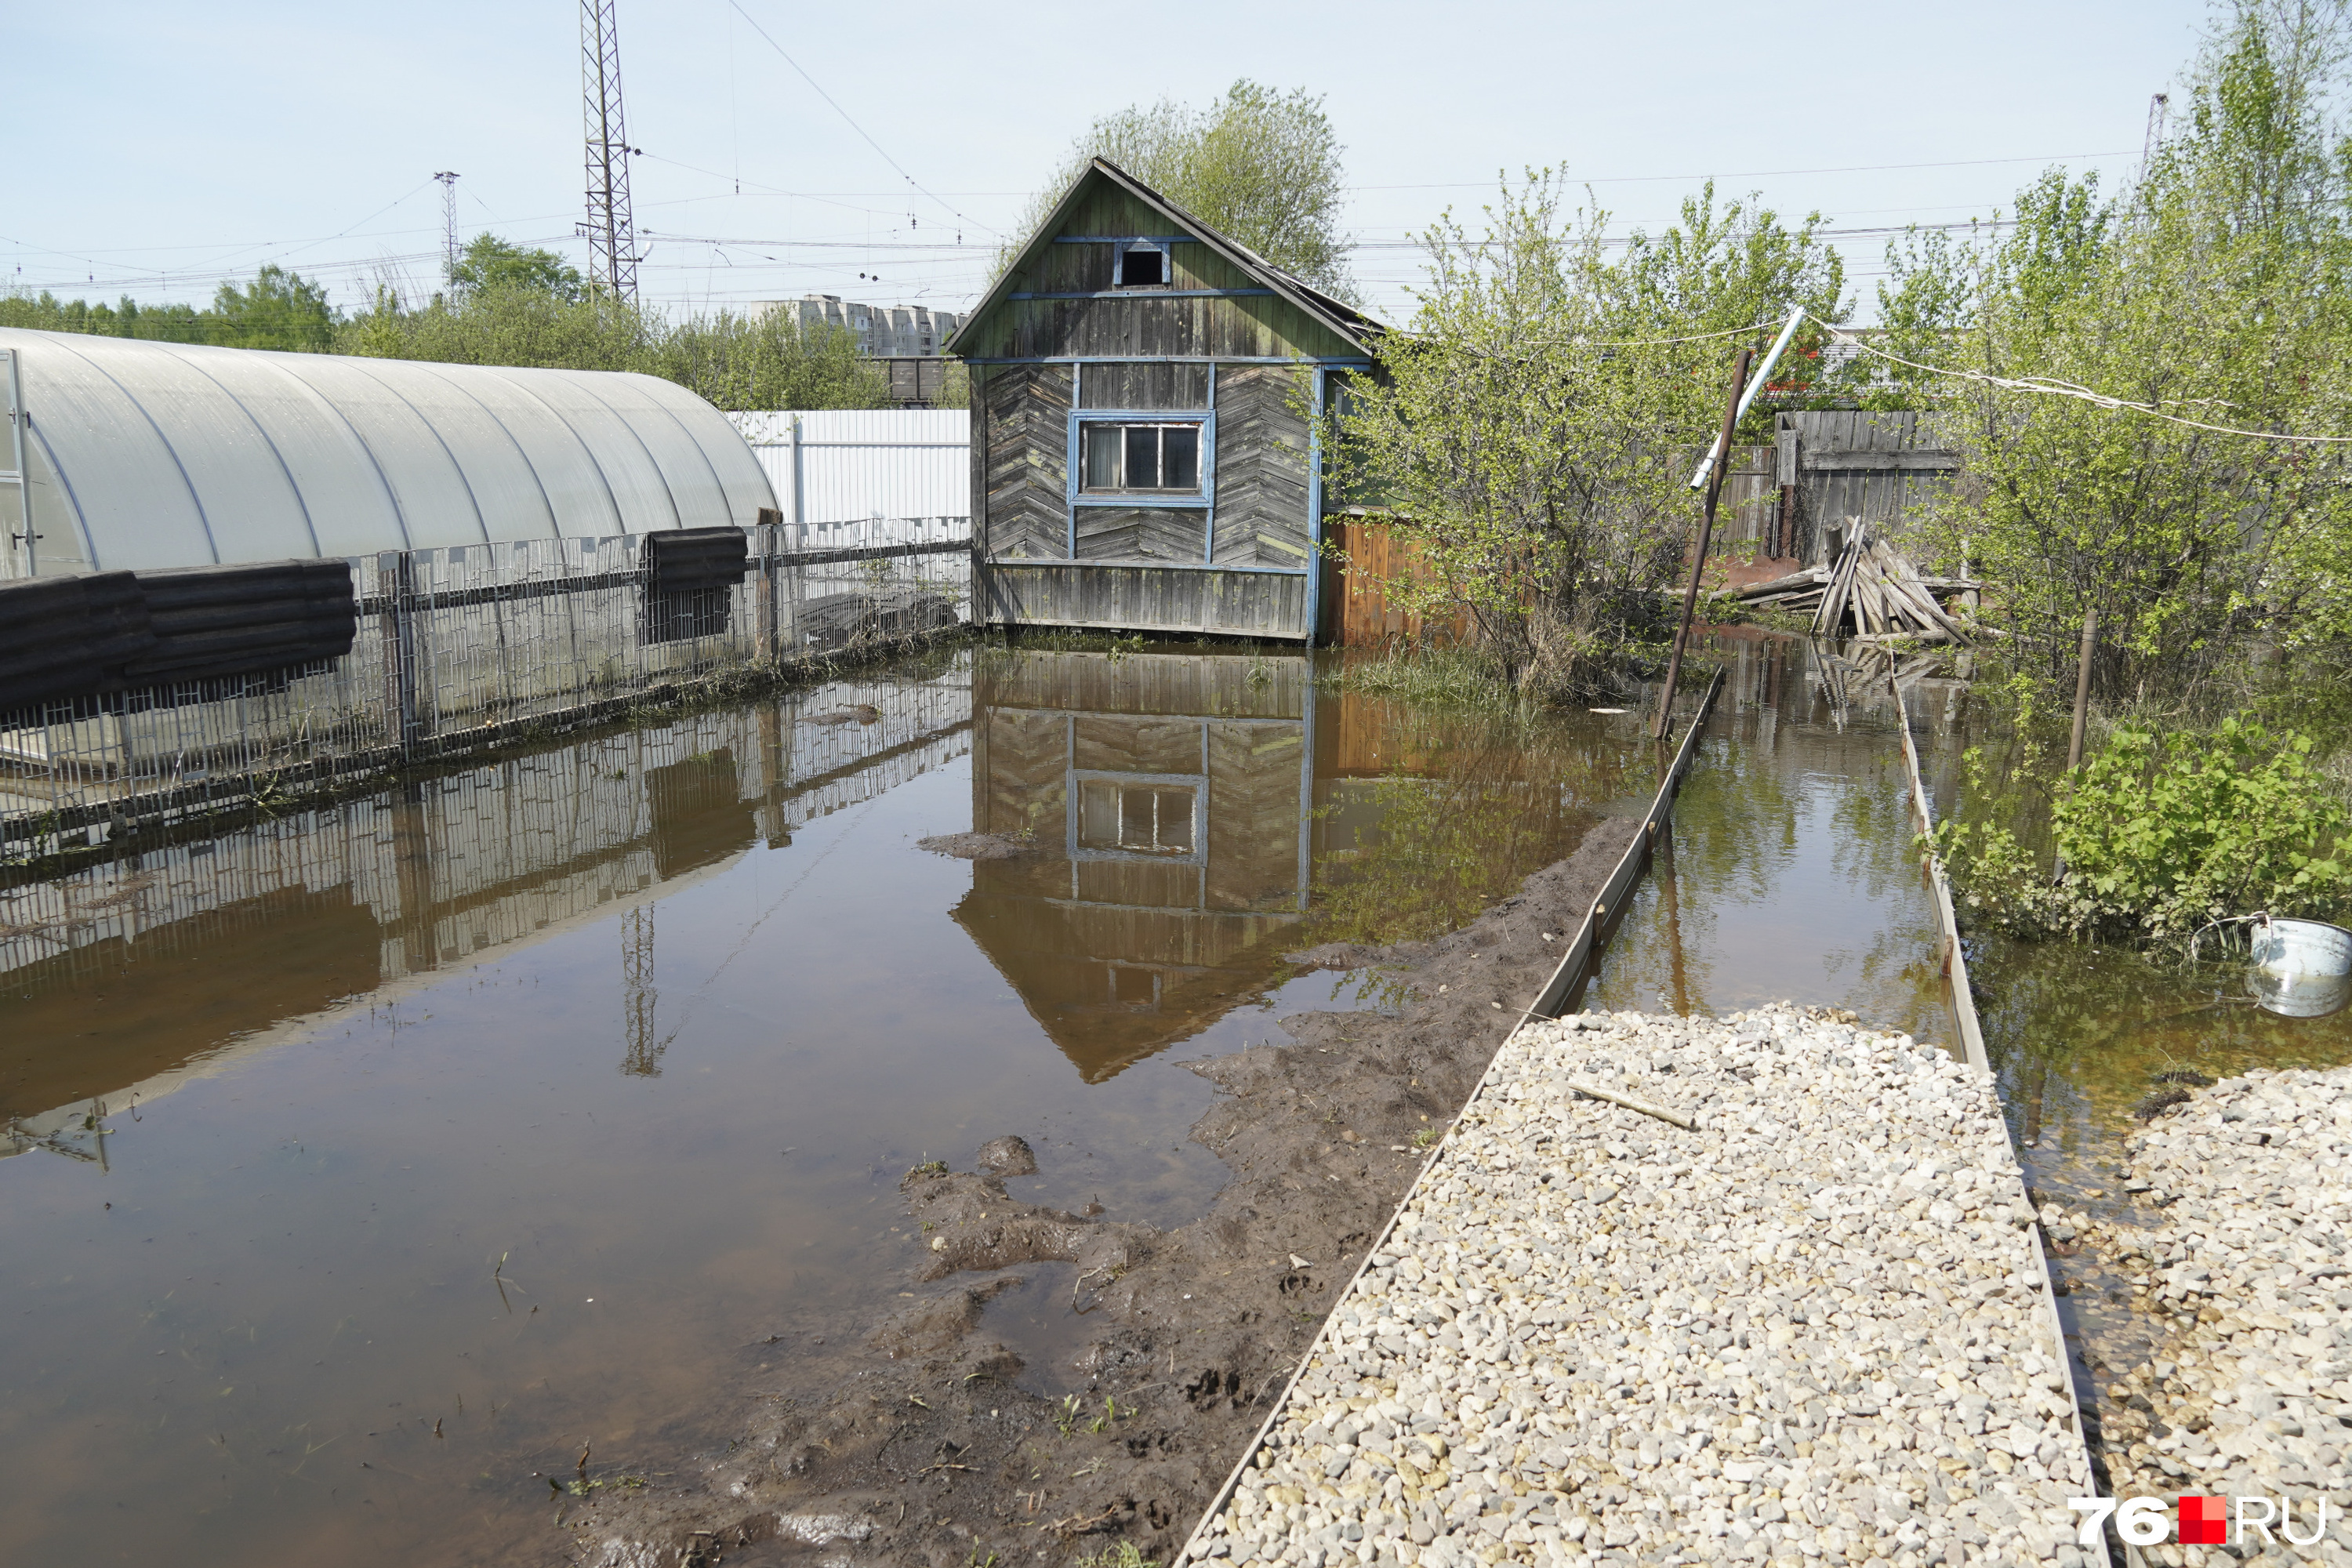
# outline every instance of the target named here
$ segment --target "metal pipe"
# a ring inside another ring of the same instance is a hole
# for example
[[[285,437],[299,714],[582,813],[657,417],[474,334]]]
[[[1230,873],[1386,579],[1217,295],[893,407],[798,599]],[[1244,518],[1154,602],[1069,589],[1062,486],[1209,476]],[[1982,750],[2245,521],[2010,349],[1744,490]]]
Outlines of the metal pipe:
[[[1687,488],[1696,490],[1705,487],[1709,473],[1722,455],[1727,452],[1732,430],[1746,415],[1755,397],[1769,379],[1769,374],[1807,311],[1801,306],[1793,310],[1749,384],[1717,446],[1709,451],[1694,474]]]

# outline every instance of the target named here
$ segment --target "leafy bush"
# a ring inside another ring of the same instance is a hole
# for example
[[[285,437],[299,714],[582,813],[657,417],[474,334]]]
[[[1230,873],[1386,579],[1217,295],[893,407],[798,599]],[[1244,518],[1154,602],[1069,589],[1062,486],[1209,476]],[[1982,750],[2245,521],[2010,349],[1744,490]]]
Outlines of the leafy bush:
[[[2064,870],[2053,882],[2040,860],[2006,826],[1953,821],[1938,826],[1934,838],[1968,904],[2020,933],[2101,933],[2175,939],[2218,917],[2255,912],[2326,917],[2352,903],[2352,869],[2342,855],[2352,816],[2312,762],[2313,742],[2301,734],[2276,737],[2260,724],[2231,719],[2210,732],[2179,735],[2167,743],[2142,728],[2117,729],[2106,749],[2080,771],[2053,808],[2051,837]],[[1971,773],[1980,777],[1981,759],[1971,753]]]

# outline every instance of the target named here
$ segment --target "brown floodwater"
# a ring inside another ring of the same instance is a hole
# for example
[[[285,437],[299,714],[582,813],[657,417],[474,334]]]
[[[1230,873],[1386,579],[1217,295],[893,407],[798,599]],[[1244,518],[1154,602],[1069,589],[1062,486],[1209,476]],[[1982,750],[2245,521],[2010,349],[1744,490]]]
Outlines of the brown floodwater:
[[[898,1181],[927,1158],[963,1164],[993,1135],[1025,1135],[1043,1169],[1013,1184],[1023,1197],[1168,1226],[1198,1215],[1223,1173],[1186,1134],[1213,1090],[1174,1063],[1275,1037],[1287,1012],[1380,1005],[1376,976],[1294,973],[1279,957],[1335,899],[1373,936],[1475,910],[1643,791],[1648,752],[1627,720],[1553,723],[1438,713],[1324,685],[1297,655],[977,651],[739,708],[560,742],[43,881],[0,884],[0,1185],[11,1285],[0,1362],[0,1458],[12,1494],[0,1560],[350,1564],[560,1560],[553,1480],[658,1479],[738,1430],[743,1388],[793,1345],[850,1344],[895,1301],[910,1247]],[[1047,1271],[991,1314],[1043,1389],[1066,1380],[1085,1329]],[[972,863],[923,851],[919,839],[974,829],[1023,841],[1027,854]]]
[[[1016,1196],[1169,1226],[1202,1213],[1223,1173],[1186,1134],[1213,1091],[1179,1063],[1275,1037],[1286,1013],[1382,1005],[1380,975],[1295,973],[1279,955],[1310,940],[1426,935],[1473,914],[1610,815],[1639,811],[1662,763],[1637,712],[1551,718],[1429,709],[1339,685],[1334,656],[977,650],[762,702],[552,743],[43,883],[0,884],[1,1222],[11,1260],[10,1331],[0,1343],[0,1458],[14,1483],[0,1560],[269,1564],[559,1561],[555,1480],[656,1479],[723,1446],[782,1357],[851,1343],[896,1302],[911,1247],[897,1184],[908,1166],[1020,1132],[1040,1155]],[[1713,640],[1728,679],[1663,848],[1605,952],[1589,1005],[1713,1013],[1778,1000],[1841,1007],[1931,1041],[1952,1039],[1884,679],[1803,640],[1729,631]],[[1050,1267],[988,1314],[1039,1392],[1076,1385],[1085,1328]],[[1966,681],[1930,678],[1913,686],[1912,723],[1944,780],[1969,721]],[[2093,1123],[2051,1058],[2036,1131],[2047,1142]],[[1018,857],[967,863],[919,849],[923,837],[971,830],[1021,844]],[[2047,1007],[1998,977],[1987,1032],[2022,1040]],[[2115,1050],[2179,1054],[2161,1030]]]

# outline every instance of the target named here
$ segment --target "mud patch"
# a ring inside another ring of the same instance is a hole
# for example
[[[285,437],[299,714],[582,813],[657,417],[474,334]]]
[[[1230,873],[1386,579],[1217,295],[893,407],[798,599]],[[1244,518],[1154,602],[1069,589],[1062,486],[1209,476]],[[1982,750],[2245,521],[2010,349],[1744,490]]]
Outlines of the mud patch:
[[[761,1389],[729,1452],[678,1469],[685,1481],[595,1500],[571,1520],[583,1563],[702,1563],[828,1557],[961,1568],[974,1562],[1066,1563],[1124,1540],[1162,1563],[1177,1550],[1425,1159],[1422,1150],[1454,1116],[1542,984],[1639,825],[1607,818],[1577,848],[1460,932],[1389,950],[1333,943],[1296,956],[1301,966],[1386,970],[1402,1002],[1395,1013],[1306,1013],[1279,1020],[1291,1040],[1187,1064],[1224,1091],[1192,1131],[1226,1165],[1230,1178],[1204,1216],[1169,1231],[1015,1201],[997,1173],[910,1173],[902,1192],[916,1239],[901,1308],[882,1324],[795,1325],[773,1337],[795,1342],[774,1386]],[[774,1521],[785,1517],[855,1521],[869,1531],[818,1548],[785,1539]],[[1047,1331],[990,1332],[1013,1313]],[[1062,1321],[1073,1326],[1057,1352],[1042,1349]]]
[[[949,857],[976,861],[988,861],[1017,858],[1035,853],[1035,844],[1030,839],[1003,835],[965,832],[927,837],[918,841],[917,848]]]

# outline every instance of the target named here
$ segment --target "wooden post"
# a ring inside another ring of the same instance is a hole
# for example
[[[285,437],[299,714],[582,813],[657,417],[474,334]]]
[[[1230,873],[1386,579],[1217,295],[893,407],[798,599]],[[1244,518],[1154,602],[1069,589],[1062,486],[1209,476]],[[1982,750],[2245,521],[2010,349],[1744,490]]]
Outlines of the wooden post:
[[[2067,767],[2070,773],[2080,765],[2084,741],[2094,650],[2096,637],[2097,612],[2094,606],[2085,611],[2079,652],[2077,685],[2074,701]]]
[[[755,657],[762,663],[773,663],[777,658],[776,557],[782,514],[775,508],[760,508],[752,538],[757,547],[755,590],[756,597]]]
[[[1753,351],[1742,348],[1737,360],[1716,458],[1705,494],[1702,524],[1654,733],[1655,739],[1664,740],[1670,729],[1672,709],[1711,536],[1717,504],[1729,461],[1732,437]]]

